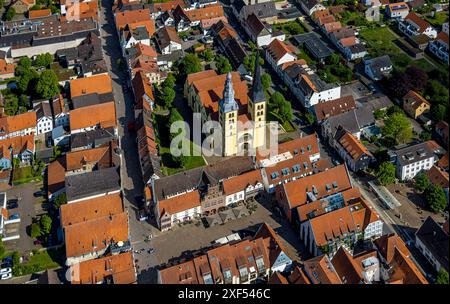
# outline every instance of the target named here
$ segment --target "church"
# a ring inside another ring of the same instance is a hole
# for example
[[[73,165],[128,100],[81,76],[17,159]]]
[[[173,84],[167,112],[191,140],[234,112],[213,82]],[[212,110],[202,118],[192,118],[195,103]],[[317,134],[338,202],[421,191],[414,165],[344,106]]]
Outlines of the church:
[[[247,82],[243,80],[238,72],[232,72],[225,74],[219,75],[213,70],[208,70],[188,75],[184,89],[184,93],[188,103],[194,113],[201,113],[202,124],[208,121],[216,121],[220,123],[222,131],[221,151],[222,156],[230,156],[242,153],[247,154],[264,145],[266,138],[266,97],[263,89],[261,77],[261,69],[259,65],[259,58],[256,58],[255,69],[252,84],[249,92]],[[211,142],[210,148],[214,148],[215,143]],[[238,127],[244,123],[244,128]]]

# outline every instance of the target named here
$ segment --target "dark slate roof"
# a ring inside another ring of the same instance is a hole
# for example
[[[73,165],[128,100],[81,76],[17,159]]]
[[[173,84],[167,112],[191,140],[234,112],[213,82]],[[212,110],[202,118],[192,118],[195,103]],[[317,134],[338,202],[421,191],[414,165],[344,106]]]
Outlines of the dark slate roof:
[[[362,107],[345,112],[329,118],[328,121],[332,131],[333,136],[340,126],[352,133],[356,133],[360,131],[364,127],[368,126],[374,123],[375,121],[372,111],[367,108]]]
[[[174,62],[180,59],[184,56],[184,51],[182,50],[178,50],[174,51],[170,54],[158,55],[157,60],[157,61],[161,61]]]
[[[85,198],[91,196],[113,191],[120,189],[120,175],[117,167],[108,168],[85,173],[67,176],[65,179],[65,188],[68,201]]]
[[[262,84],[261,73],[261,68],[259,62],[259,50],[257,53],[254,73],[252,86],[251,91],[251,96],[250,94],[251,99],[254,103],[266,101],[266,99],[264,91]]]
[[[248,29],[253,33],[255,37],[257,37],[265,35],[269,35],[270,33],[269,31],[261,20],[255,14],[251,14],[247,17],[246,21],[246,25],[250,28]]]
[[[319,1],[317,0],[298,0],[301,1],[304,5],[304,6],[308,8],[309,9],[313,8],[315,5],[319,4]]]
[[[364,64],[369,66],[372,71],[377,78],[382,78],[385,74],[380,69],[385,68],[392,67],[392,63],[389,56],[388,55],[384,55],[379,57],[368,59],[369,60],[364,60]]]
[[[277,16],[278,12],[276,9],[275,2],[269,1],[271,2],[256,3],[258,4],[249,5],[245,5],[245,4],[242,0],[238,0],[233,3],[238,13],[242,15],[245,18],[251,14],[255,14],[258,18],[266,18],[270,17]]]
[[[232,38],[228,39],[224,42],[225,44],[225,50],[226,54],[230,60],[232,65],[235,67],[233,68],[238,68],[244,61],[244,59],[247,55],[245,51],[237,39],[230,37]]]
[[[53,157],[54,156],[53,149],[53,148],[44,148],[46,149],[38,150],[36,152],[36,159],[45,160],[47,160]]]
[[[381,93],[377,93],[372,95],[361,98],[357,100],[356,99],[357,104],[361,105],[361,107],[365,107],[369,108],[371,112],[377,111],[375,110],[385,109],[393,105],[392,101],[385,95]]]
[[[154,181],[154,189],[157,200],[165,199],[168,196],[175,195],[178,193],[182,193],[188,190],[198,189],[208,185],[215,185],[224,179],[241,174],[254,169],[253,163],[250,157],[235,157],[206,166],[196,168],[166,177],[161,178]]]
[[[115,138],[114,133],[114,129],[112,126],[111,128],[101,129],[97,129],[89,131],[72,134],[70,139],[71,145],[71,149],[75,149],[90,146],[97,147],[103,144],[108,143]]]
[[[416,233],[416,236],[431,253],[436,260],[442,265],[447,272],[449,271],[449,235],[429,216]]]
[[[357,44],[355,44],[348,47],[351,53],[353,54],[357,54],[363,52],[367,51],[366,50],[365,46],[363,44],[359,43]]]
[[[278,18],[283,19],[289,19],[298,18],[304,15],[295,7],[289,7],[291,8],[287,8],[280,11],[278,11]]]
[[[331,56],[332,52],[327,46],[321,39],[319,35],[313,32],[297,35],[293,37],[293,42],[298,46],[303,46],[311,53],[314,58],[319,59],[323,59]]]
[[[406,147],[402,148],[392,151],[397,157],[397,162],[402,166],[403,166],[433,157],[434,157],[434,153],[426,142],[422,142],[424,143],[413,144]]]
[[[112,92],[108,93],[101,94],[95,93],[94,93],[83,95],[72,98],[72,103],[73,109],[77,109],[83,107],[99,104],[114,101],[114,97]]]

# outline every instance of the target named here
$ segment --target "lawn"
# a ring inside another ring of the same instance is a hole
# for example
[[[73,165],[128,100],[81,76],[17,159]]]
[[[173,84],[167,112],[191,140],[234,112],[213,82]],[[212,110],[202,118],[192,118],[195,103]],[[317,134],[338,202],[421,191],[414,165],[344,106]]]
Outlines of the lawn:
[[[18,185],[16,184],[21,184],[29,182],[33,180],[42,180],[42,176],[35,176],[34,174],[31,166],[25,166],[27,167],[22,167],[14,168],[13,171],[13,184]]]
[[[170,147],[160,147],[159,152],[161,156],[162,163],[161,168],[162,173],[166,175],[172,175],[176,173],[191,169],[205,165],[205,162],[202,156],[186,156],[186,161],[183,167],[178,167],[173,164],[171,155],[170,151]],[[195,145],[189,140],[190,146],[190,150],[193,155],[195,150],[197,154],[201,152],[199,147]]]
[[[398,37],[390,31],[387,27],[376,27],[374,28],[367,28],[360,30],[359,35],[363,40],[367,42],[369,54],[373,57],[376,57],[384,55],[389,55],[394,65],[403,68],[409,65],[412,60],[409,56],[404,53],[394,42]]]
[[[429,16],[425,16],[425,20],[427,21],[433,26],[437,28],[441,28],[443,23],[448,19],[449,15],[450,14],[446,11],[441,11],[443,12],[437,12],[433,17]]]
[[[316,61],[312,59],[306,51],[302,50],[300,53],[296,54],[299,60],[300,59],[304,59],[308,65],[315,65],[316,63]]]
[[[28,274],[34,273],[48,269],[51,269],[61,267],[64,265],[64,255],[62,247],[61,249],[52,249],[36,252],[30,257],[28,261],[13,267],[13,272],[14,276],[20,276]]]
[[[279,23],[273,24],[273,31],[278,31],[280,30],[289,35],[296,35],[308,32],[308,30],[298,18],[297,20],[281,23]]]

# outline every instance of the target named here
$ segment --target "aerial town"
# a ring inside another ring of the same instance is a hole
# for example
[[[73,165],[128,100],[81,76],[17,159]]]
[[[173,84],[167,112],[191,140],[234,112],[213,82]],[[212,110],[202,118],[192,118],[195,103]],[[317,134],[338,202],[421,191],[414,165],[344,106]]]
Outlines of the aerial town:
[[[99,0],[0,0],[0,284],[449,284],[449,125],[449,17],[447,0]]]

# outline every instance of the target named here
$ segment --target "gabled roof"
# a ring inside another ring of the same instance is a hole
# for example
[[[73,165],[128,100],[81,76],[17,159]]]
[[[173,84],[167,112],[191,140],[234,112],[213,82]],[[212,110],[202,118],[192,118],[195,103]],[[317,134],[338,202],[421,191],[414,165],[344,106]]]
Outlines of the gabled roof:
[[[249,15],[245,21],[245,23],[256,38],[257,37],[271,34],[264,24],[256,15],[252,13],[252,14]]]
[[[116,13],[115,17],[115,21],[117,28],[119,31],[123,29],[127,24],[150,20],[150,11],[148,7],[144,9],[132,10],[128,10]]]
[[[362,274],[362,270],[361,266],[355,261],[351,255],[344,247],[340,247],[336,253],[332,256],[331,262],[342,280],[344,284],[357,284],[361,283],[364,279]]]
[[[350,133],[351,132],[346,131],[343,136],[337,139],[340,144],[351,158],[355,160],[356,160],[360,159],[363,155],[367,156],[372,157],[372,155],[364,145],[354,136]]]
[[[312,284],[342,284],[340,279],[330,260],[327,255],[320,255],[322,256],[315,257],[304,261],[304,269],[306,273]]]
[[[437,166],[434,165],[431,169],[426,172],[426,174],[432,184],[441,186],[443,188],[449,188],[449,173],[445,171]]]
[[[171,27],[163,27],[157,31],[155,36],[158,44],[161,49],[165,48],[170,45],[171,41],[176,43],[181,44],[181,40],[178,36],[175,29]]]
[[[375,244],[379,252],[387,262],[389,264],[392,260],[396,249],[401,252],[404,256],[409,257],[410,253],[402,239],[397,235],[392,233],[390,234],[384,235],[374,241],[374,245]]]
[[[102,283],[111,278],[113,284],[135,284],[137,279],[131,250],[127,252],[103,257],[82,262],[71,267],[72,277],[71,284],[97,284]]]
[[[64,228],[68,226],[101,218],[110,216],[124,212],[121,194],[119,193],[115,193],[90,199],[75,203],[65,204],[61,206],[60,210],[61,226]]]
[[[100,104],[88,106],[76,109],[70,111],[70,126],[71,130],[76,130],[96,126],[100,125],[103,128],[105,128],[117,125],[116,121],[115,104],[114,102],[109,102]]]
[[[144,95],[148,96],[152,101],[156,101],[155,100],[151,84],[142,71],[138,71],[132,81],[132,84],[135,97],[135,105],[138,109],[143,107],[143,103],[146,102],[143,98]]]
[[[101,161],[104,157],[108,157],[110,152],[110,147],[106,146],[90,149],[78,151],[69,152],[65,154],[66,160],[66,171],[73,171],[78,170],[83,167],[83,165],[95,163],[95,164]]]
[[[287,54],[290,54],[296,58],[295,54],[291,50],[286,43],[278,39],[274,39],[267,47],[266,50],[270,55],[276,63],[284,56]]]
[[[41,9],[39,10],[30,10],[28,15],[29,19],[39,18],[44,17],[50,16],[52,14],[50,9]]]
[[[3,132],[6,134],[10,133],[36,127],[37,120],[37,116],[35,111],[28,112],[12,116],[6,116],[0,115],[0,133]]]
[[[417,31],[420,33],[422,33],[428,28],[432,26],[426,21],[417,15],[415,12],[411,11],[404,19],[405,21],[410,22],[411,22],[419,27],[419,29]]]
[[[94,252],[97,252],[107,248],[111,243],[115,244],[121,241],[123,242],[127,241],[129,237],[128,232],[128,214],[125,212],[96,219],[67,226],[65,229],[65,235],[66,257],[75,257]]]
[[[159,217],[161,217],[166,214],[173,215],[177,213],[182,212],[201,206],[200,199],[200,193],[196,190],[195,190],[167,199],[158,201]]]
[[[14,156],[18,155],[27,151],[34,153],[35,148],[34,135],[30,134],[31,135],[17,136],[1,140],[0,141],[0,159],[3,158],[10,159],[8,160],[12,161],[12,155]]]
[[[356,108],[356,103],[352,95],[347,95],[349,96],[344,96],[336,99],[324,102],[320,102],[314,106],[315,115],[318,121],[321,121],[328,118],[342,113]]]
[[[449,271],[449,236],[444,229],[440,227],[438,223],[434,219],[429,216],[422,225],[416,233],[416,236],[432,255],[447,272]]]
[[[403,98],[404,103],[405,103],[409,104],[412,108],[416,110],[417,109],[424,104],[430,106],[431,104],[422,96],[416,92],[412,90],[410,90]]]
[[[70,94],[72,98],[75,97],[88,94],[95,93],[99,94],[110,93],[112,92],[112,82],[109,74],[100,74],[89,77],[78,78],[70,81]]]
[[[232,177],[223,181],[223,188],[226,195],[237,193],[244,190],[249,186],[254,186],[259,183],[263,183],[260,170],[253,170],[234,177]]]

